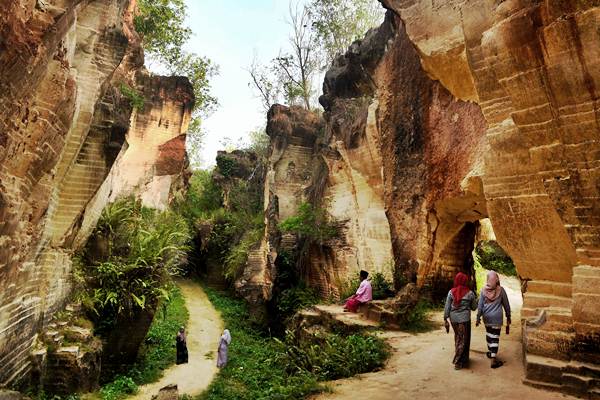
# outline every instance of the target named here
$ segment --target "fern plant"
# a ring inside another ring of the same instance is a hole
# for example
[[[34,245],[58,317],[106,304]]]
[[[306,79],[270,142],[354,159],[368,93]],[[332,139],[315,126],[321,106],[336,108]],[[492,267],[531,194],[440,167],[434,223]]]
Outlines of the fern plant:
[[[103,211],[95,231],[82,254],[77,257],[75,278],[81,288],[80,301],[101,320],[109,323],[120,315],[155,306],[159,300],[168,297],[167,284],[169,276],[178,274],[186,259],[192,232],[183,217],[171,211],[159,212],[143,207],[138,200],[127,198],[108,205]],[[106,243],[106,247],[98,250],[98,242]]]

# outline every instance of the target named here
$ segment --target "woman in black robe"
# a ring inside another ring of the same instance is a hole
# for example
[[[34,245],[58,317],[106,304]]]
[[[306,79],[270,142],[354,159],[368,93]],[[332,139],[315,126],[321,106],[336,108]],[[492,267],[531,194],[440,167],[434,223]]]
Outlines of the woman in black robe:
[[[185,327],[181,327],[176,337],[176,349],[177,353],[176,360],[176,364],[188,363],[188,354],[186,338]]]

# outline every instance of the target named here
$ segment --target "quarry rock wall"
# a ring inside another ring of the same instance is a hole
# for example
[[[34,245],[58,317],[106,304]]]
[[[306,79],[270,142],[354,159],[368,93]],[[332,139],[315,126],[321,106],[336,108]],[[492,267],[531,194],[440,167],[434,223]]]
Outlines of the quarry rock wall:
[[[133,29],[133,12],[136,2],[125,0],[54,0],[41,2],[18,0],[0,3],[0,179],[0,386],[16,385],[26,377],[31,369],[30,351],[37,332],[43,330],[55,312],[63,307],[71,289],[71,254],[85,240],[96,222],[83,224],[90,219],[88,206],[101,187],[114,194],[123,192],[113,179],[108,184],[104,181],[129,149],[136,147],[135,137],[144,140],[151,139],[154,159],[139,165],[143,169],[141,182],[145,189],[139,193],[152,205],[163,204],[173,181],[178,181],[187,159],[182,143],[193,97],[189,84],[151,76],[142,72],[143,56],[140,39]],[[157,113],[164,114],[170,128],[150,129],[151,123],[137,124],[130,130],[133,107],[124,90],[125,86],[149,95],[145,110],[133,112],[134,121],[152,121]],[[98,215],[110,196],[96,203],[91,211]],[[176,94],[165,94],[174,89]]]
[[[404,22],[408,36],[419,54],[421,64],[431,78],[437,80],[456,97],[479,105],[487,123],[482,182],[489,217],[498,241],[514,260],[519,275],[525,283],[523,316],[527,322],[523,337],[526,353],[527,381],[535,385],[586,394],[598,389],[579,363],[589,363],[597,369],[600,334],[598,299],[600,292],[596,283],[600,275],[600,206],[599,197],[600,159],[599,88],[600,80],[600,4],[596,1],[495,1],[491,0],[434,2],[423,1],[383,0],[384,5],[394,11]]]

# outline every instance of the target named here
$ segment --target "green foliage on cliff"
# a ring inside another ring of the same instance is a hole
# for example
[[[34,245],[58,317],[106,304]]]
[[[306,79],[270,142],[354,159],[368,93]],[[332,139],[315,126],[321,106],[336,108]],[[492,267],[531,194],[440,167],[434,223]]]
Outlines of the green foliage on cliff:
[[[319,382],[366,372],[381,367],[387,356],[387,348],[383,341],[374,337],[360,334],[347,336],[335,335],[326,335],[301,342],[290,333],[283,341],[265,336],[254,328],[247,317],[248,311],[243,300],[234,299],[209,288],[205,288],[209,299],[220,312],[227,328],[232,332],[232,342],[229,348],[229,363],[219,373],[208,388],[197,400],[228,399],[248,400],[261,399],[301,399],[327,389]]]
[[[177,205],[179,212],[187,218],[191,225],[209,227],[204,231],[199,233],[201,237],[202,247],[200,251],[203,258],[211,258],[217,261],[223,268],[223,274],[228,281],[234,280],[239,274],[246,263],[250,250],[259,244],[264,232],[264,228],[261,187],[252,182],[224,175],[233,171],[227,169],[227,165],[218,166],[216,172],[206,171],[195,171],[191,179],[191,184],[185,199],[181,204]]]
[[[75,276],[79,287],[79,300],[97,316],[98,322],[108,328],[118,316],[149,307],[155,307],[159,300],[168,297],[167,286],[169,276],[178,274],[185,261],[191,234],[187,223],[183,217],[171,211],[160,212],[143,207],[139,201],[127,198],[108,205],[103,211],[99,221],[83,252],[77,259]]]
[[[139,110],[143,109],[145,104],[145,100],[143,96],[138,91],[131,87],[123,83],[120,86],[120,91],[122,95],[126,97],[129,101],[130,105],[135,109],[139,109]]]
[[[228,177],[232,176],[236,168],[236,163],[234,159],[226,156],[219,155],[216,159],[217,166],[219,171],[223,176]]]
[[[189,182],[189,187],[184,199],[175,206],[179,213],[185,216],[192,225],[199,220],[208,219],[219,209],[223,207],[223,193],[221,188],[214,182],[212,172],[207,170],[196,170],[192,175]]]
[[[309,203],[303,203],[299,206],[297,214],[286,219],[279,224],[280,230],[284,232],[293,233],[318,243],[322,243],[337,236],[338,233],[335,225],[329,222],[326,212],[323,209],[315,207]]]

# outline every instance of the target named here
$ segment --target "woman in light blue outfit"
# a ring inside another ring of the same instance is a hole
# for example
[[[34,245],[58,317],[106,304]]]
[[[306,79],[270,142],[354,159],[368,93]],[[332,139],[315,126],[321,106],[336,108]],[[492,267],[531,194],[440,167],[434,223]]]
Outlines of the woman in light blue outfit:
[[[228,329],[225,329],[220,339],[218,349],[217,368],[223,368],[227,364],[228,358],[228,347],[231,342],[231,335]]]
[[[503,308],[506,315],[507,323],[506,330],[506,334],[509,334],[509,327],[511,323],[511,311],[510,306],[506,292],[500,284],[499,275],[494,271],[489,271],[487,275],[487,284],[482,288],[479,300],[476,326],[479,326],[482,316],[486,329],[486,340],[488,348],[487,357],[491,359],[491,368],[496,368],[501,367],[504,363],[497,359],[501,329],[503,325]]]

